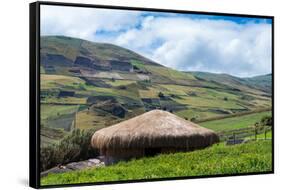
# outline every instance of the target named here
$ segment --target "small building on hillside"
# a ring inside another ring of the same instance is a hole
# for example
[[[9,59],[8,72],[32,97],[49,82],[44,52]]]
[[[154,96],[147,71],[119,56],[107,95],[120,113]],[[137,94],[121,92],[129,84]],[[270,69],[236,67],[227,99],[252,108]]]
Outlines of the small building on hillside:
[[[158,110],[152,110],[141,115],[103,129],[99,130],[92,135],[91,143],[92,147],[99,149],[101,155],[105,157],[105,164],[110,164],[115,163],[121,160],[128,160],[132,158],[138,158],[148,156],[153,156],[162,153],[171,153],[183,151],[190,151],[204,148],[220,141],[217,134],[211,130],[202,127],[196,124],[181,118],[169,112]]]
[[[58,97],[73,97],[75,95],[75,91],[60,91],[58,95]]]
[[[133,66],[130,62],[124,61],[109,60],[109,62],[111,65],[111,69],[114,70],[120,71],[133,72]]]

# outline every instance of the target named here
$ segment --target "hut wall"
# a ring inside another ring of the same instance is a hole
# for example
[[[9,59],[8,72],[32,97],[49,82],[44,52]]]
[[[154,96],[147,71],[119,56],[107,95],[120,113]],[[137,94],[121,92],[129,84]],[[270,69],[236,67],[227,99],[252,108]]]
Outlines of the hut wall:
[[[120,161],[127,161],[134,158],[139,158],[147,156],[152,156],[150,155],[145,155],[145,148],[141,148],[143,149],[118,149],[112,150],[114,149],[109,149],[102,151],[102,153],[105,157],[105,159],[104,161],[106,165],[110,165],[116,163]],[[166,147],[168,148],[161,148],[161,151],[158,153],[162,153],[165,154],[169,153],[184,152],[189,150],[185,148],[178,148],[170,147],[172,148]]]
[[[120,161],[127,161],[134,158],[138,158],[150,156],[154,156],[161,153],[161,154],[165,154],[181,152],[193,151],[194,149],[194,147],[184,148],[166,147],[164,148],[160,148],[160,152],[155,154],[156,155],[146,155],[146,148],[134,149],[118,149],[112,150],[114,149],[108,149],[101,152],[105,157],[105,165],[110,165],[116,163]],[[196,149],[200,149],[202,148],[198,148]]]
[[[144,156],[144,150],[142,149],[118,149],[112,150],[114,149],[109,149],[104,151],[105,160],[105,164],[108,165],[116,163],[120,161],[127,161],[133,158],[139,158]]]
[[[161,149],[161,153],[165,153],[163,154],[167,153],[165,154],[172,153],[181,152],[185,152],[189,150],[186,148],[178,148],[170,147],[172,148],[166,147],[168,148],[163,148]]]

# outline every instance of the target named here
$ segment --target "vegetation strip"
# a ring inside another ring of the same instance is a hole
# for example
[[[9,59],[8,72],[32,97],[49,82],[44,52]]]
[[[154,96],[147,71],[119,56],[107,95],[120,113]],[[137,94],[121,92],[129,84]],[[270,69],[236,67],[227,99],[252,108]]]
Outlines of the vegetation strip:
[[[224,119],[228,118],[237,117],[241,116],[248,115],[256,113],[267,112],[265,111],[270,111],[273,109],[271,108],[262,108],[260,109],[252,110],[250,111],[240,112],[225,116],[221,116],[213,117],[199,120],[198,119],[196,123],[200,123],[216,120]]]
[[[269,111],[265,111],[267,112],[264,112],[249,114],[241,116],[227,118],[216,120],[204,122],[200,123],[201,126],[214,130],[218,132],[223,131],[227,131],[231,130],[244,128],[253,126],[258,122],[264,117],[269,116],[271,116],[271,112]]]

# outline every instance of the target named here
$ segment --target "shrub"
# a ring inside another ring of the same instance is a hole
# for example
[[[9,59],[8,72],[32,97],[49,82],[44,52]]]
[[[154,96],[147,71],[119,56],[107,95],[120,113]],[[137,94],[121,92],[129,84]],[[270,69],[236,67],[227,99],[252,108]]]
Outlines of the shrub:
[[[260,122],[261,125],[266,126],[272,126],[272,116],[266,116],[262,117],[262,118]]]
[[[164,94],[161,92],[159,92],[158,95],[160,98],[164,98]]]
[[[187,95],[195,97],[196,96],[197,96],[196,92],[190,92],[188,93],[187,94]]]
[[[118,89],[122,90],[126,90],[128,88],[126,86],[122,85],[117,87],[119,88]]]
[[[150,80],[143,80],[141,81],[137,81],[138,88],[142,90],[149,90],[148,86],[149,88],[151,85],[152,87],[151,82]]]
[[[86,85],[81,83],[78,84],[78,89],[81,90],[86,90]]]
[[[193,116],[190,120],[190,121],[195,122],[196,120],[195,116],[194,118]]]
[[[98,151],[93,149],[90,144],[90,141],[92,136],[95,131],[93,130],[86,130],[74,129],[70,135],[62,139],[58,144],[50,145],[45,147],[41,147],[40,159],[41,167],[41,171],[43,171],[52,167],[56,166],[60,164],[65,164],[70,162],[74,162],[88,159],[92,157],[96,157],[98,155]]]

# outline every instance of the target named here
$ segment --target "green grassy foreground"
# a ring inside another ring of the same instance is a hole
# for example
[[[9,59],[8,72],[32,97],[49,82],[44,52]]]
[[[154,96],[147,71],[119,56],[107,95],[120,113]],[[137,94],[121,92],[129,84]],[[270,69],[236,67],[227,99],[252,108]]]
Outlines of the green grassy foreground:
[[[76,183],[98,182],[142,179],[163,178],[169,177],[190,176],[215,175],[224,174],[233,174],[253,172],[263,172],[272,170],[272,159],[271,141],[258,141],[245,144],[230,146],[226,146],[222,144],[216,145],[206,149],[192,152],[161,155],[155,157],[139,159],[126,162],[121,162],[116,165],[79,171],[71,172],[60,174],[51,174],[41,179],[41,185],[69,184]]]

